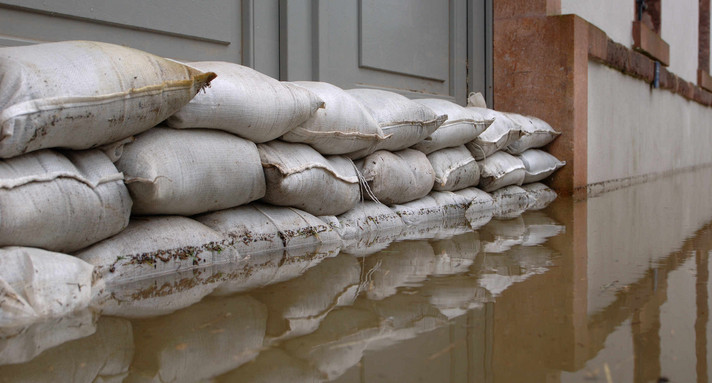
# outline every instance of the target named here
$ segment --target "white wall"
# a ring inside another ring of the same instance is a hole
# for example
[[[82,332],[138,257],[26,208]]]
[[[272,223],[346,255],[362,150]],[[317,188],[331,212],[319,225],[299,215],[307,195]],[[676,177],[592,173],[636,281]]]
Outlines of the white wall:
[[[661,22],[661,36],[670,46],[670,65],[668,69],[672,72],[688,81],[695,83],[697,78],[698,54],[698,37],[699,15],[699,5],[698,0],[668,0],[662,1]]]
[[[665,90],[651,90],[649,84],[597,63],[589,62],[588,77],[588,184],[654,174],[697,165],[712,163],[712,151],[709,146],[712,141],[712,108],[708,108]]]
[[[618,0],[561,0],[562,14],[575,14],[580,16],[604,31],[611,39],[628,47],[632,47],[633,43],[632,32],[632,23],[635,17],[635,12],[634,1]]]

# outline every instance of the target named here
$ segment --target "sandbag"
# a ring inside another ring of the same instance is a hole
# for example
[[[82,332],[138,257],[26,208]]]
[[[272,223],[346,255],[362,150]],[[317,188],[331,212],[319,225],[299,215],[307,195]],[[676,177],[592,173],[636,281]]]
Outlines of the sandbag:
[[[527,184],[543,180],[565,165],[566,161],[560,161],[552,155],[544,151],[535,149],[529,149],[519,155],[518,157],[524,164],[526,171],[523,183]]]
[[[399,215],[405,224],[410,225],[420,225],[430,221],[438,221],[452,217],[464,217],[465,212],[468,207],[475,199],[479,200],[479,196],[468,195],[467,193],[441,192],[433,191],[426,196],[417,200],[402,204],[395,204],[390,208]],[[480,191],[481,194],[490,197],[485,193]]]
[[[119,232],[127,226],[132,204],[129,193],[124,184],[123,177],[105,154],[98,150],[62,153],[50,150],[44,150],[17,157],[0,161],[0,246],[18,245],[44,248],[52,251],[69,252],[83,248]]]
[[[342,252],[359,256],[365,256],[376,252],[386,247],[396,239],[405,226],[404,222],[396,213],[386,206],[372,201],[366,201],[358,204],[352,209],[347,212],[336,217],[319,217],[339,233],[343,240]]]
[[[528,210],[539,210],[543,209],[553,202],[557,197],[557,193],[552,189],[541,183],[536,182],[522,186],[522,188],[527,192],[529,199],[529,203]]]
[[[398,151],[409,147],[418,143],[435,132],[438,128],[447,119],[447,115],[438,115],[429,108],[396,93],[381,90],[369,89],[352,89],[346,91],[360,102],[378,123],[386,139],[368,149],[351,154],[350,157],[356,159],[379,150]]]
[[[341,241],[338,233],[318,218],[308,213],[294,208],[284,207],[278,207],[257,203],[194,217],[197,221],[227,236],[241,255],[246,256],[260,252],[308,246]]]
[[[298,81],[294,83],[311,91],[325,102],[324,108],[317,110],[315,114],[307,120],[285,134],[282,139],[289,142],[307,143],[323,155],[345,154],[360,151],[372,147],[385,138],[381,128],[368,111],[351,95],[335,85],[323,82]]]
[[[0,83],[0,158],[7,158],[44,148],[58,147],[76,149],[85,149],[116,141],[147,130],[165,119],[187,103],[215,77],[215,73],[205,73],[170,60],[123,46],[91,41],[67,41],[27,46],[0,48],[0,72],[2,76]]]
[[[479,113],[489,120],[494,120],[492,124],[483,132],[472,141],[466,144],[467,148],[478,161],[487,158],[496,152],[504,149],[520,138],[522,134],[520,125],[503,113],[491,109],[472,107],[469,106],[466,108]]]
[[[134,217],[126,229],[117,235],[98,243],[75,254],[79,258],[93,265],[108,283],[117,283],[152,277],[170,273],[234,261],[238,256],[237,251],[223,235],[192,219],[178,216],[166,216],[162,217]]]
[[[434,132],[423,140],[411,147],[427,154],[446,148],[460,146],[472,141],[484,131],[494,121],[485,119],[483,115],[473,109],[468,109],[449,101],[441,99],[414,99],[413,101],[429,108],[434,111],[437,115],[448,115],[447,120]]]
[[[440,191],[454,191],[477,185],[479,183],[480,173],[479,166],[467,148],[463,145],[457,147],[444,149],[428,154],[427,157],[432,166],[435,173],[435,182],[433,186],[433,190]]]
[[[542,147],[548,144],[561,134],[553,129],[547,122],[532,116],[525,116],[514,113],[506,113],[507,116],[521,126],[521,137],[507,146],[505,150],[511,154],[520,154],[529,149]]]
[[[0,247],[0,327],[20,326],[44,318],[65,315],[87,307],[90,302],[93,288],[99,288],[101,283],[94,274],[92,265],[69,255],[34,248],[20,247]]]
[[[122,156],[116,163],[117,168],[125,174],[127,185],[134,201],[133,213],[137,215],[156,214],[167,214],[190,215],[237,206],[261,198],[265,192],[265,183],[256,144],[224,132],[209,130],[179,130],[162,127],[157,127],[137,137],[135,141],[125,146]]]
[[[276,139],[308,119],[316,110],[324,105],[323,101],[313,93],[302,87],[287,83],[283,83],[247,67],[227,62],[195,62],[187,64],[199,70],[212,71],[219,74],[219,80],[212,82],[210,87],[196,96],[193,100],[168,119],[167,124],[174,128],[206,128],[223,130],[247,139],[256,143],[260,143]]]
[[[478,187],[487,192],[491,192],[506,186],[513,185],[521,185],[524,180],[526,170],[524,165],[520,159],[504,152],[499,151],[495,153],[478,163],[480,167],[480,180]]]
[[[346,157],[336,156],[324,157],[308,145],[273,141],[268,143],[257,145],[267,184],[267,191],[263,200],[271,204],[281,206],[292,206],[315,215],[336,215],[346,212],[356,205],[360,198],[359,180],[353,162]]]
[[[492,196],[495,202],[494,217],[498,219],[506,219],[518,217],[528,209],[532,202],[529,197],[529,193],[520,187],[515,185],[510,185],[497,190],[492,193]]]
[[[386,204],[393,204],[409,202],[424,197],[432,190],[435,179],[433,168],[425,154],[419,151],[408,149],[396,152],[378,151],[357,162],[356,164],[368,185],[369,189],[366,194],[371,198],[376,197],[379,202]]]

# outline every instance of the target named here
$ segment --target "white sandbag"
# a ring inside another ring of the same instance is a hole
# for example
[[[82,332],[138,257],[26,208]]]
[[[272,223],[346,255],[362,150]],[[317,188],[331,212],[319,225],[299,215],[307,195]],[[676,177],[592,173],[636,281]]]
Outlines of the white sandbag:
[[[521,126],[521,137],[507,146],[505,150],[511,154],[520,154],[529,149],[542,147],[548,144],[562,133],[557,132],[546,122],[535,117],[522,115],[514,113],[506,113],[507,116]]]
[[[307,143],[323,155],[344,154],[360,151],[372,147],[385,138],[381,128],[368,111],[351,95],[335,85],[323,82],[300,81],[294,83],[307,89],[315,94],[325,102],[324,108],[320,109],[310,118],[285,134],[282,139],[289,142]]]
[[[528,210],[539,210],[543,209],[553,202],[557,197],[557,193],[552,189],[541,183],[536,182],[531,184],[523,185],[522,188],[528,193],[529,199],[529,203]]]
[[[406,203],[424,197],[432,190],[435,178],[433,168],[425,154],[419,151],[408,149],[396,152],[378,151],[360,160],[356,164],[368,185],[370,190],[366,194],[370,197],[375,196],[381,203],[388,204]]]
[[[255,144],[224,132],[209,130],[179,130],[162,127],[157,127],[137,137],[135,141],[125,146],[121,157],[116,163],[117,168],[124,173],[127,185],[134,201],[133,213],[138,215],[155,214],[168,214],[189,215],[237,206],[261,198],[265,192],[264,176]]]
[[[337,217],[319,217],[332,227],[341,235],[343,243],[342,252],[358,256],[365,256],[379,251],[383,249],[396,239],[405,226],[404,222],[396,213],[386,206],[372,201],[359,202],[356,207]]]
[[[0,161],[0,246],[18,245],[44,248],[52,251],[69,252],[83,248],[119,232],[127,226],[132,202],[123,180],[123,176],[105,154],[98,150],[62,153],[50,150],[43,150],[14,158]]]
[[[397,151],[407,148],[420,142],[435,132],[438,128],[447,119],[447,115],[439,115],[426,106],[416,103],[401,95],[391,92],[372,89],[352,89],[346,91],[361,103],[377,122],[386,138],[369,149],[351,154],[350,158],[359,158],[379,150]]]
[[[44,318],[64,315],[87,307],[90,302],[93,288],[99,288],[95,284],[102,283],[96,280],[93,266],[72,256],[34,248],[20,247],[0,247],[0,327],[20,326]]]
[[[492,193],[492,196],[495,202],[494,217],[498,219],[506,219],[518,217],[528,209],[532,202],[527,191],[516,185],[511,185],[497,190]]]
[[[487,192],[491,192],[503,187],[511,185],[520,185],[523,183],[526,171],[523,162],[518,158],[501,151],[495,153],[478,163],[480,167],[480,180],[478,187]]]
[[[178,216],[165,216],[163,217],[134,217],[126,229],[117,235],[98,243],[75,254],[79,258],[95,266],[107,283],[117,283],[146,278],[233,261],[238,257],[238,253],[223,235],[192,219]]]
[[[395,204],[390,208],[398,214],[406,225],[420,225],[430,221],[440,221],[447,218],[454,217],[464,217],[465,211],[472,202],[473,198],[465,193],[461,194],[450,192],[439,192],[435,191],[430,193],[426,196],[417,200],[402,204]],[[480,192],[485,195],[486,193]]]
[[[466,144],[467,148],[478,161],[487,158],[496,152],[504,149],[521,137],[521,126],[510,118],[505,114],[491,109],[471,107],[466,108],[479,113],[489,120],[494,120],[492,124],[482,133],[472,141]]]
[[[206,214],[195,217],[197,221],[227,236],[242,257],[266,251],[317,245],[329,242],[340,242],[340,237],[338,233],[318,218],[308,213],[294,208],[284,207],[276,207],[265,204],[255,203],[248,205]]]
[[[44,148],[58,147],[76,149],[85,149],[116,141],[151,128],[178,110],[215,77],[215,73],[204,73],[176,62],[123,46],[87,41],[67,41],[63,42],[26,46],[0,48],[0,73],[4,74],[0,87],[0,158],[7,158]]]
[[[523,183],[527,184],[543,180],[565,165],[566,161],[560,161],[552,155],[544,151],[535,149],[529,149],[517,156],[524,164],[526,171]]]
[[[473,109],[468,109],[449,101],[441,99],[414,99],[413,101],[430,108],[438,115],[448,115],[447,120],[434,132],[423,140],[413,146],[412,149],[419,150],[427,154],[446,148],[460,146],[472,141],[484,131],[494,121],[485,119],[483,115]]]
[[[278,138],[308,119],[316,110],[324,105],[323,101],[307,89],[291,84],[281,82],[247,67],[227,62],[195,62],[187,64],[199,70],[216,72],[219,76],[205,91],[200,93],[190,102],[167,120],[167,124],[174,128],[206,128],[223,130],[240,136],[256,143],[266,142]]]
[[[359,180],[354,166],[351,160],[345,157],[337,156],[324,157],[308,145],[273,141],[268,143],[258,145],[259,154],[262,164],[267,185],[267,190],[263,200],[274,205],[295,207],[315,215],[335,215],[343,213],[354,207],[360,198]]]
[[[433,190],[440,191],[454,191],[477,185],[479,183],[480,173],[479,166],[467,148],[463,145],[457,147],[444,149],[428,154],[427,157],[432,166],[435,173],[435,182],[433,186]]]
[[[25,363],[0,366],[0,375],[3,381],[20,382],[123,382],[128,373],[134,354],[134,339],[131,322],[122,318],[101,317],[97,323],[96,330],[92,335],[65,343],[47,350],[34,359]]]

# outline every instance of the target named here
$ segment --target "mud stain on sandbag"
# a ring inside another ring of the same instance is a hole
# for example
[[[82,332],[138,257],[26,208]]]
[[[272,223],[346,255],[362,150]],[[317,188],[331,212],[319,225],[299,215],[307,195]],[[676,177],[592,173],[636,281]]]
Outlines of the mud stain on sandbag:
[[[225,244],[226,240],[219,242],[210,242],[201,246],[189,246],[180,248],[163,250],[123,256],[118,256],[114,262],[109,268],[110,273],[116,272],[116,266],[120,261],[129,260],[124,264],[131,265],[149,265],[155,267],[159,261],[166,263],[172,260],[177,260],[182,261],[192,259],[194,266],[200,265],[201,260],[203,263],[207,261],[198,255],[204,251],[217,252],[218,254],[224,250],[224,248],[232,244]]]

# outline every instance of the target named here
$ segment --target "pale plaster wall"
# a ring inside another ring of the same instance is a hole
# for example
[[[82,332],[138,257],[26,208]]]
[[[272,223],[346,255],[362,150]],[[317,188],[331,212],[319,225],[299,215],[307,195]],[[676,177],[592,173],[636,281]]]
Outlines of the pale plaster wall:
[[[699,0],[678,0],[670,1],[662,1],[661,20],[661,36],[670,46],[670,65],[668,69],[672,72],[686,80],[695,83],[697,78],[698,54],[699,4]]]
[[[605,32],[611,39],[628,47],[632,47],[633,43],[632,32],[632,23],[635,17],[635,9],[633,0],[628,1],[622,0],[561,0],[562,14],[576,14],[591,23]]]
[[[588,184],[662,173],[693,166],[712,163],[712,108],[705,107],[666,90],[651,90],[649,84],[597,63],[588,62]]]

